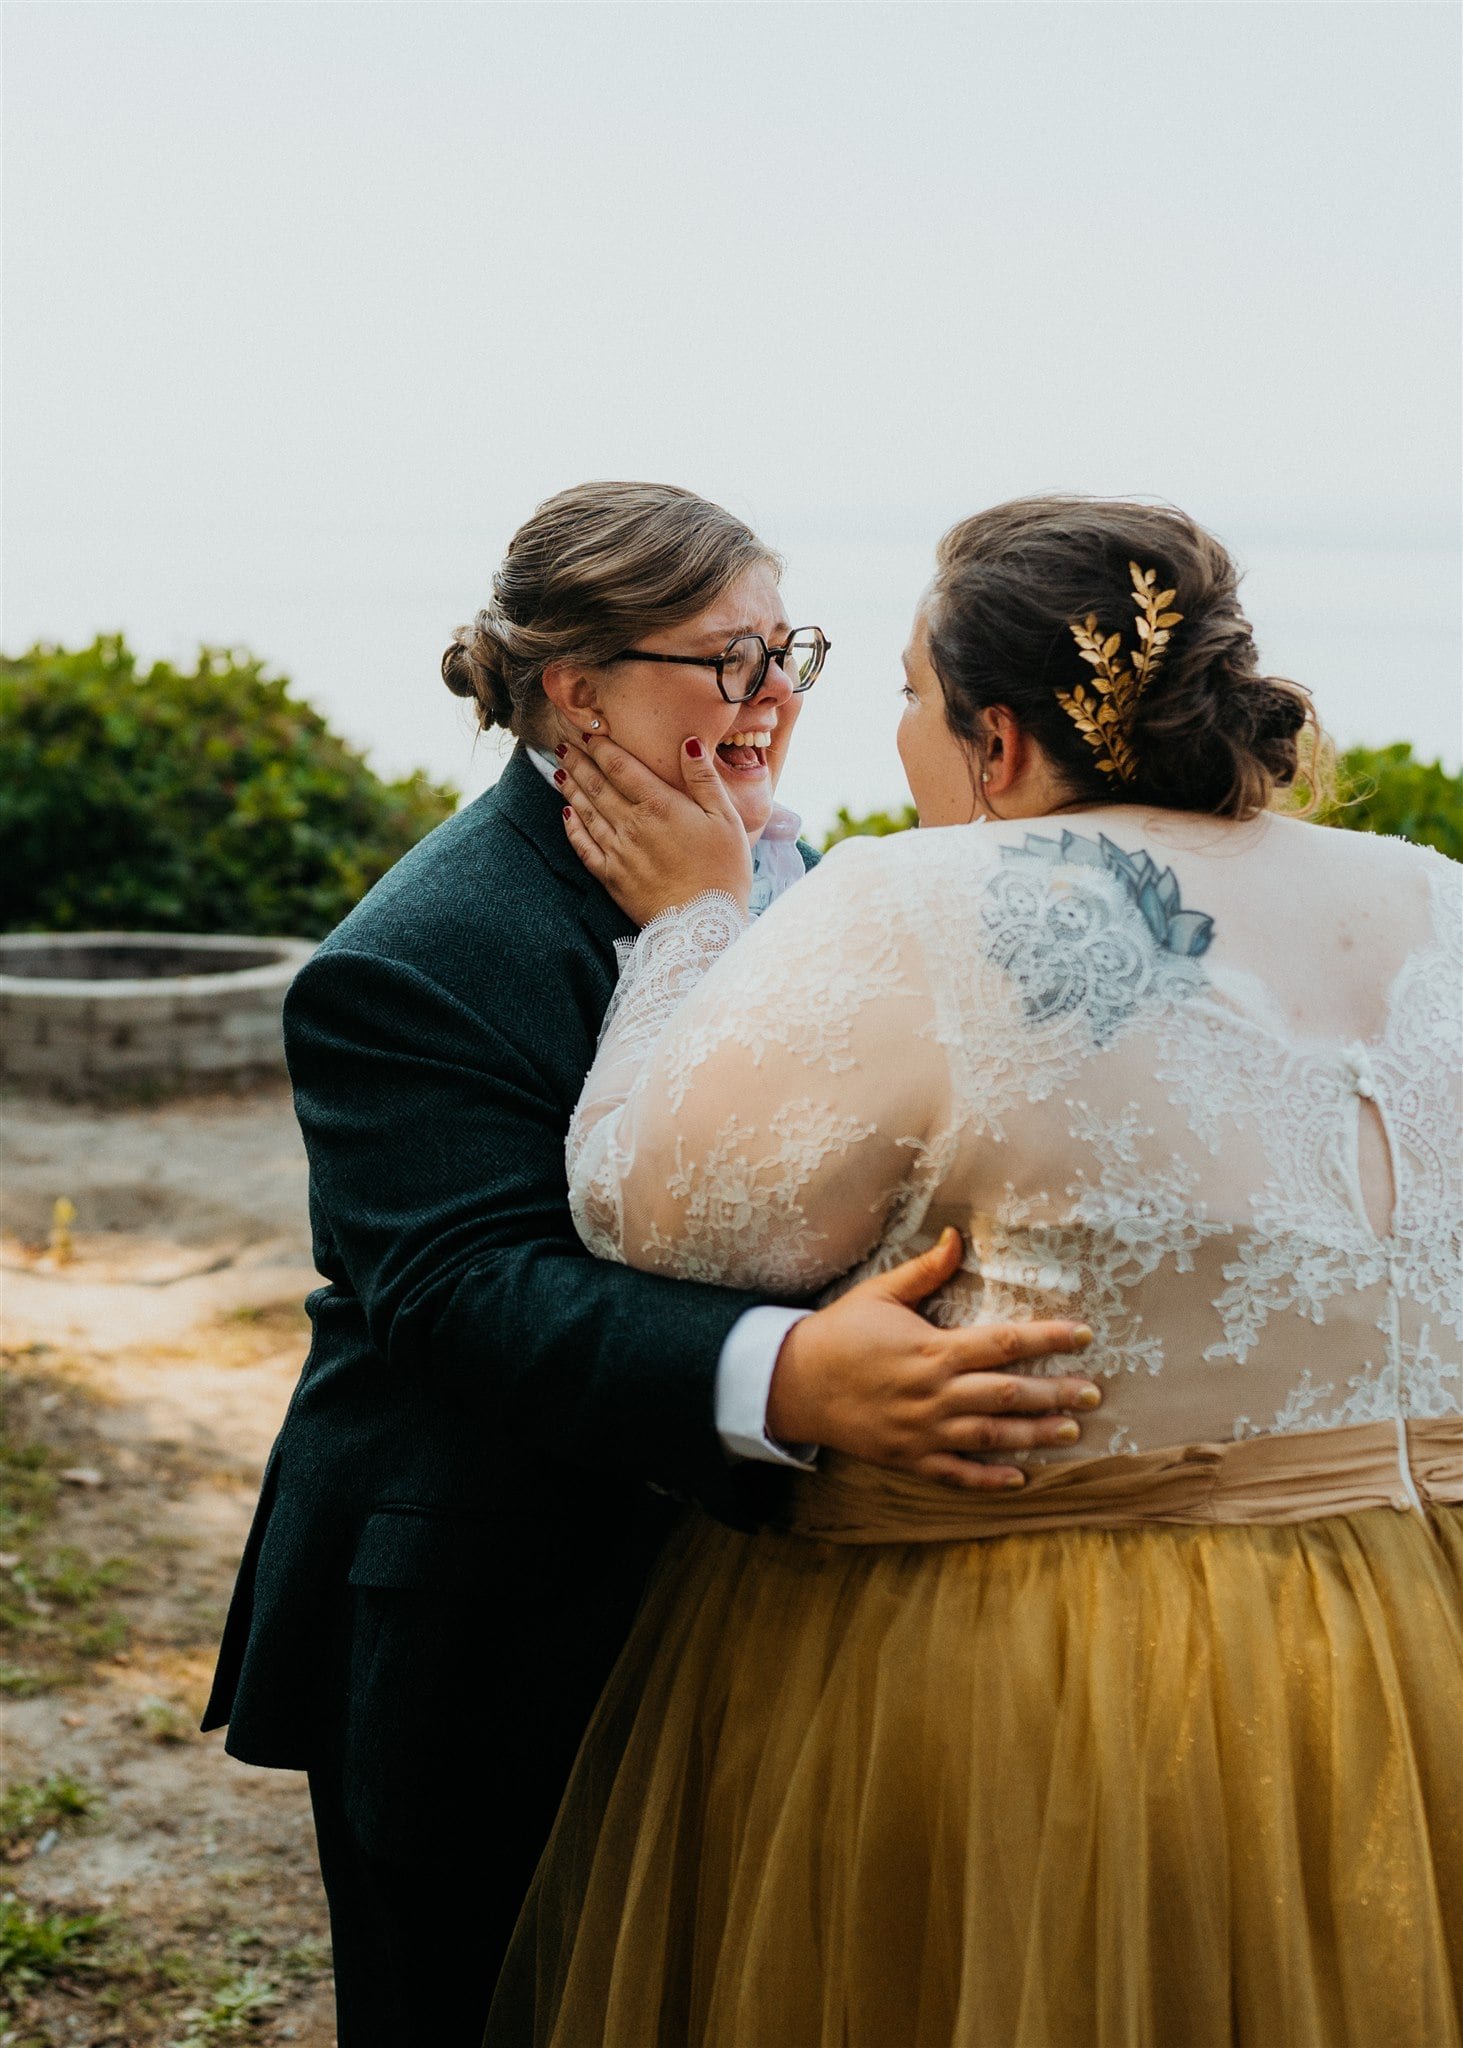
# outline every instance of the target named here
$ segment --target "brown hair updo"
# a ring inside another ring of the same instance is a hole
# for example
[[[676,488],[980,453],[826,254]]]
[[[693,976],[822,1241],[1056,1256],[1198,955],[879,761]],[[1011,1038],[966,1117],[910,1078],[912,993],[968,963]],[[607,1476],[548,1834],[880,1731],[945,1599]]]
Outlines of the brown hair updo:
[[[1245,820],[1270,805],[1301,771],[1314,783],[1324,746],[1309,695],[1294,682],[1261,674],[1251,627],[1238,600],[1239,571],[1223,545],[1175,507],[1054,494],[1015,500],[961,521],[942,538],[926,610],[931,659],[942,686],[950,728],[979,754],[983,743],[982,710],[1004,706],[1040,746],[1076,799],[1144,803]],[[1104,634],[1120,633],[1125,649],[1137,646],[1130,562],[1156,570],[1158,586],[1175,589],[1173,608],[1182,614],[1157,672],[1136,707],[1130,735],[1137,766],[1131,782],[1101,773],[1094,751],[1058,699],[1092,677],[1069,628],[1094,613]],[[1314,743],[1303,765],[1300,737],[1309,727]]]
[[[455,695],[475,699],[482,728],[501,726],[530,741],[544,734],[549,706],[541,688],[544,668],[554,660],[608,661],[649,631],[695,616],[749,569],[764,564],[780,575],[781,559],[730,512],[677,486],[606,481],[573,486],[545,501],[514,535],[494,580],[490,604],[457,633],[442,658],[442,678]]]

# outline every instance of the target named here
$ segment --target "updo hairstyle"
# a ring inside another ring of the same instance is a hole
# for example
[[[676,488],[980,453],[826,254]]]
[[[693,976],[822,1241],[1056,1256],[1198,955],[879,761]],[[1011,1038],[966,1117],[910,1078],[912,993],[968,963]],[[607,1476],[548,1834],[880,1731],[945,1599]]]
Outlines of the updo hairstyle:
[[[1251,628],[1238,600],[1239,571],[1222,544],[1175,507],[1053,494],[1010,501],[958,523],[942,539],[926,608],[931,660],[940,680],[950,728],[980,756],[985,738],[980,712],[1004,706],[1039,745],[1076,800],[1144,803],[1244,820],[1272,805],[1302,771],[1314,794],[1326,750],[1309,694],[1293,682],[1261,673]],[[1157,588],[1174,588],[1173,609],[1183,615],[1127,729],[1137,765],[1131,782],[1101,772],[1096,754],[1058,699],[1094,677],[1069,628],[1094,613],[1102,634],[1120,633],[1126,650],[1138,647],[1130,563],[1157,570]]]
[[[494,581],[490,604],[457,633],[442,657],[442,677],[454,694],[475,700],[481,728],[500,726],[531,743],[549,732],[550,705],[541,688],[545,666],[559,659],[604,664],[644,635],[699,614],[746,571],[763,564],[780,576],[781,559],[727,510],[676,486],[603,480],[572,487],[545,501],[514,534]]]

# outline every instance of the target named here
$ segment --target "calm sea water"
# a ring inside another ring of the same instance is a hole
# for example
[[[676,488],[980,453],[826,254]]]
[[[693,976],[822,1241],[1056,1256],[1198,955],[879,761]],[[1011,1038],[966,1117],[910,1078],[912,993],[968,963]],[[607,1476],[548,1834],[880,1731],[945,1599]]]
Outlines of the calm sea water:
[[[450,630],[484,598],[498,541],[422,528],[349,532],[286,525],[253,534],[223,527],[105,529],[79,522],[10,539],[3,635],[8,651],[41,636],[75,643],[100,630],[123,629],[145,657],[186,658],[199,640],[247,644],[281,670],[387,773],[421,766],[472,795],[495,779],[507,754],[503,741],[475,737],[467,711],[438,681],[438,660]],[[1354,544],[1242,537],[1231,524],[1226,534],[1247,565],[1246,597],[1266,666],[1307,684],[1341,744],[1407,741],[1456,767],[1463,752],[1458,552],[1454,544]],[[787,536],[789,606],[795,621],[824,625],[835,646],[805,710],[782,793],[820,833],[841,803],[860,810],[900,804],[906,796],[892,737],[898,714],[899,657],[916,599],[929,573],[933,539],[825,539]]]

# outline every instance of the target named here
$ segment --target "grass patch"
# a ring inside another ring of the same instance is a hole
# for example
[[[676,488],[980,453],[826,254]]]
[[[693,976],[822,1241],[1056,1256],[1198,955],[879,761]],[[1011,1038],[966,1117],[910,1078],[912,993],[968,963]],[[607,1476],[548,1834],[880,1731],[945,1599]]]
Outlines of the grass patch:
[[[79,1680],[92,1662],[122,1649],[129,1634],[114,1597],[133,1581],[133,1568],[122,1558],[95,1559],[76,1547],[22,1539],[19,1560],[0,1576],[0,1651],[4,1651],[5,1690],[29,1695]]]
[[[4,1407],[0,1405],[0,1552],[11,1552],[48,1520],[53,1510],[60,1483],[52,1467],[59,1461],[44,1443],[18,1440],[12,1436]]]
[[[69,1915],[57,1912],[47,1914],[10,1893],[0,1897],[0,1999],[10,1999],[41,1980],[86,1967],[88,1949],[98,1938],[102,1923],[99,1914]]]
[[[275,1959],[276,1965],[286,1978],[309,1981],[325,1976],[331,1969],[331,1952],[328,1940],[306,1937],[281,1951]]]
[[[135,1567],[120,1557],[97,1558],[76,1545],[57,1541],[53,1527],[62,1505],[61,1471],[76,1461],[69,1446],[65,1451],[27,1433],[21,1425],[22,1384],[0,1375],[0,1694],[25,1698],[84,1680],[92,1663],[125,1647],[129,1631],[117,1597],[135,1584]]]
[[[10,1784],[0,1796],[0,1851],[8,1851],[53,1829],[60,1831],[78,1824],[98,1804],[98,1795],[82,1783],[66,1774],[53,1774],[39,1784],[20,1781]]]
[[[32,1698],[58,1688],[66,1683],[67,1673],[55,1668],[24,1666],[0,1660],[0,1696],[18,1699]]]
[[[249,1969],[229,1979],[216,1989],[206,2003],[191,2008],[180,2017],[188,2031],[176,2039],[171,2048],[212,2048],[212,2044],[237,2040],[252,2030],[255,2022],[280,2001],[280,1995],[272,1983],[260,1971]]]
[[[184,1711],[177,1702],[152,1696],[139,1702],[134,1715],[135,1723],[150,1741],[164,1745],[176,1745],[192,1741],[198,1732],[195,1718]]]
[[[83,2013],[89,2029],[78,2038],[145,2048],[214,2048],[268,2038],[268,2020],[307,1986],[329,1973],[329,1944],[307,1937],[271,1953],[279,1933],[255,1928],[237,1929],[194,1950],[159,1942],[142,1924],[96,1913],[65,1915],[6,1897],[0,1909],[0,1991],[0,2013],[11,2015],[12,2032],[0,2017],[0,2048],[40,2048],[72,2039]]]

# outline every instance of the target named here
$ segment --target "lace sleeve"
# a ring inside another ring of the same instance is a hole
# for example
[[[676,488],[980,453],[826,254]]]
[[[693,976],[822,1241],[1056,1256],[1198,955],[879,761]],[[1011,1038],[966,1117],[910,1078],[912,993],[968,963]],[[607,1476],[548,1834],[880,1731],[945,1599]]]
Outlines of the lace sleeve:
[[[618,1184],[623,1168],[618,1139],[625,1105],[673,1012],[746,928],[749,920],[732,896],[713,890],[651,920],[634,941],[619,941],[620,978],[602,1027],[597,1054],[567,1134],[566,1155],[575,1224],[588,1248],[598,1256],[622,1261]]]
[[[869,842],[850,842],[771,909],[733,948],[725,903],[701,905],[641,934],[578,1108],[569,1148],[570,1195],[576,1224],[591,1250],[644,1268],[790,1295],[807,1293],[853,1266],[886,1237],[893,1212],[913,1227],[928,1180],[929,1144],[948,1084],[908,911]]]

